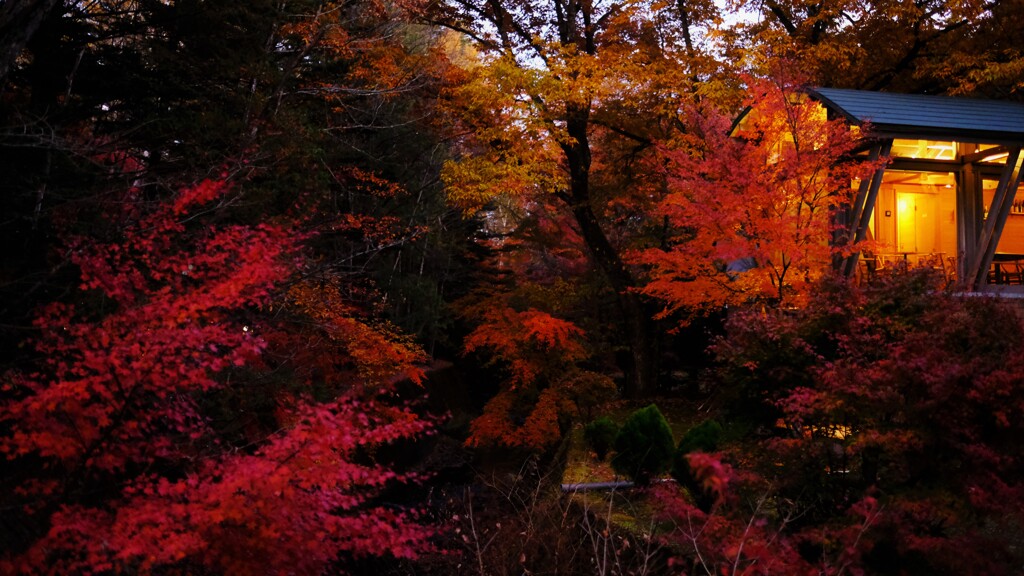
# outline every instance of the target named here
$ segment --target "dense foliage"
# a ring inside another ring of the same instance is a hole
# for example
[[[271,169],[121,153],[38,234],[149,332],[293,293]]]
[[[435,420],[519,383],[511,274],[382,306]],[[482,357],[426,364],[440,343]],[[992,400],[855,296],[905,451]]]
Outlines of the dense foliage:
[[[765,418],[779,419],[773,434],[731,453],[751,467],[740,472],[717,457],[696,453],[688,457],[693,476],[720,496],[720,506],[710,514],[682,501],[666,508],[672,517],[691,515],[691,526],[708,525],[708,533],[680,533],[689,553],[750,567],[757,573],[843,572],[854,566],[871,574],[982,572],[988,574],[1014,574],[1021,561],[1012,527],[1020,524],[1024,454],[1017,443],[1024,407],[1019,392],[1024,372],[1014,351],[1024,344],[1024,328],[1016,311],[999,300],[950,294],[937,289],[937,279],[924,272],[902,274],[862,288],[841,281],[824,284],[804,309],[794,312],[738,315],[731,320],[729,336],[718,346],[726,391],[744,391],[745,402],[764,401],[765,412],[745,412],[743,403],[727,403],[734,418],[757,417],[752,424],[769,425]],[[734,546],[745,540],[749,545],[739,552]],[[753,509],[740,503],[746,500],[757,504]]]
[[[420,225],[455,216],[436,200],[438,166],[429,97],[442,82],[447,61],[438,37],[379,4],[183,2],[45,2],[0,5],[0,146],[3,264],[0,268],[0,314],[2,497],[0,571],[31,573],[187,572],[192,573],[313,573],[344,570],[367,557],[409,558],[425,550],[431,531],[401,494],[420,481],[388,452],[427,436],[431,421],[416,413],[401,395],[402,383],[422,384],[427,358],[421,345],[385,317],[423,335],[424,345],[441,345],[446,328],[432,321],[429,328],[408,312],[411,302],[436,302],[466,243]],[[442,314],[440,305],[417,312],[429,318]]]
[[[708,455],[713,454],[719,449],[723,428],[716,420],[705,420],[688,430],[680,440],[676,448],[671,468],[672,477],[689,492],[695,503],[705,512],[709,511],[714,502],[717,495],[708,491],[706,486],[699,482],[694,475],[691,465],[691,454],[698,452]]]
[[[885,159],[870,161],[871,126],[854,131],[806,98],[804,87],[822,86],[1021,100],[1024,0],[613,1],[601,0],[106,1],[0,0],[0,428],[0,573],[499,573],[915,574],[1020,572],[1023,505],[1024,327],[1018,310],[1001,301],[946,292],[950,279],[905,270],[858,285],[832,275],[832,264],[869,245],[843,244],[843,207]],[[613,479],[606,457],[640,487],[611,494],[563,495],[559,475],[582,462]],[[675,446],[665,418],[652,401],[688,431]],[[648,484],[670,468],[677,481]]]
[[[330,306],[330,286],[315,306],[280,299],[281,290],[311,269],[301,253],[301,235],[284,223],[253,226],[208,224],[199,212],[224,199],[231,189],[220,182],[204,182],[167,201],[145,206],[128,196],[106,206],[113,239],[77,232],[62,239],[81,275],[71,303],[53,303],[36,314],[35,363],[3,375],[6,398],[0,417],[7,432],[0,449],[14,471],[4,505],[16,510],[24,527],[3,562],[5,572],[96,573],[178,566],[250,574],[321,571],[341,554],[410,556],[422,549],[429,532],[416,524],[414,514],[374,503],[388,484],[413,480],[369,456],[376,447],[423,434],[428,424],[405,407],[380,401],[396,375],[422,380],[422,352],[353,316],[351,310]],[[306,353],[332,354],[333,370],[312,377],[311,366],[283,363],[276,358],[297,341],[305,341]],[[249,422],[230,412],[228,406],[252,406],[254,400],[274,408]],[[293,369],[292,381],[266,382],[270,369]],[[274,317],[262,313],[276,302],[281,309]],[[307,340],[318,333],[320,342],[314,349]],[[256,389],[264,398],[245,399]]]

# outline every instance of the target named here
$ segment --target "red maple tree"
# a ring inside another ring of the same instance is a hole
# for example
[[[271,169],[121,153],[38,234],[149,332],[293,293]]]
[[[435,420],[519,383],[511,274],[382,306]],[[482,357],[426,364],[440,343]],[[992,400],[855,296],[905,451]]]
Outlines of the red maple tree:
[[[66,301],[45,306],[36,316],[35,364],[3,375],[0,452],[17,474],[11,475],[5,502],[29,526],[20,543],[0,555],[0,572],[93,573],[176,568],[248,574],[318,572],[343,556],[384,555],[411,557],[422,551],[432,531],[420,524],[415,511],[384,505],[379,496],[392,484],[417,480],[373,456],[377,448],[425,434],[430,424],[406,407],[384,399],[399,378],[422,379],[423,353],[354,308],[338,305],[337,287],[315,271],[302,246],[308,235],[286,221],[253,225],[221,223],[233,191],[223,182],[207,181],[181,191],[169,201],[146,201],[135,188],[105,207],[110,229],[66,234],[62,249],[79,273],[80,283]],[[290,361],[294,349],[303,357],[330,356],[335,370]],[[322,290],[324,305],[308,294],[311,285]],[[260,406],[256,414],[245,414],[245,407]]]
[[[733,115],[698,102],[685,111],[690,130],[677,141],[664,146],[662,156],[670,190],[656,209],[672,229],[663,245],[637,252],[633,260],[650,268],[650,280],[640,290],[666,304],[665,314],[680,311],[686,314],[756,299],[799,305],[814,282],[829,270],[835,248],[831,242],[835,228],[835,210],[852,199],[852,182],[875,167],[868,161],[851,161],[864,133],[851,131],[842,120],[829,120],[819,104],[800,93],[800,79],[781,74],[777,79],[747,78],[746,104],[751,110],[742,123],[732,128]]]
[[[481,324],[467,336],[464,346],[466,353],[486,351],[492,364],[500,364],[506,374],[500,390],[486,405],[483,412],[472,424],[468,443],[472,445],[493,444],[542,452],[559,441],[570,418],[597,401],[611,397],[615,391],[615,384],[606,376],[580,368],[577,364],[589,357],[582,330],[571,322],[532,308],[524,311],[518,311],[510,307],[491,308],[483,315]]]

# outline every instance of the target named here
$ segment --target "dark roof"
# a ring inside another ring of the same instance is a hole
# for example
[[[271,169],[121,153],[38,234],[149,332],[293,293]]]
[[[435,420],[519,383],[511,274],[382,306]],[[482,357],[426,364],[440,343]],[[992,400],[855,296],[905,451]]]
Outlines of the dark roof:
[[[807,90],[808,94],[855,124],[870,122],[875,132],[881,135],[916,137],[945,137],[952,139],[992,142],[1024,142],[1024,104],[1014,102],[942,96],[900,94],[844,89],[815,88]]]

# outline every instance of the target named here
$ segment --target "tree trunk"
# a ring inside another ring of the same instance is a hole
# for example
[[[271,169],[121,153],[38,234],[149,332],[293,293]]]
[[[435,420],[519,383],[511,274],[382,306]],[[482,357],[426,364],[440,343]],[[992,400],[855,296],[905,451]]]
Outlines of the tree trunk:
[[[573,142],[561,145],[570,171],[570,192],[572,212],[593,260],[605,275],[616,294],[624,337],[630,350],[630,365],[623,367],[626,373],[625,396],[633,398],[648,396],[655,392],[657,385],[658,363],[658,339],[651,313],[639,295],[632,290],[636,285],[635,280],[604,232],[590,202],[589,187],[589,177],[591,158],[587,131],[589,118],[589,107],[569,107],[566,129]]]

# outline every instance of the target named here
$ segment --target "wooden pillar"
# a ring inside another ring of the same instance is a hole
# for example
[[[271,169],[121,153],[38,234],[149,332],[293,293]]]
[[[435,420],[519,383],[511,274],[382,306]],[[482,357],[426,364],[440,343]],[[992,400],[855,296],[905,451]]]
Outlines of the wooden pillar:
[[[1013,202],[1014,195],[1020,183],[1021,175],[1021,148],[1017,146],[1011,148],[987,214],[977,239],[976,247],[968,269],[967,286],[974,289],[984,286],[987,281],[988,270],[992,263],[994,253]]]
[[[983,208],[983,200],[980,183],[980,176],[975,170],[973,162],[967,161],[957,173],[957,180],[956,211],[957,217],[956,268],[955,272],[958,283],[962,288],[969,288],[970,282],[967,278],[967,272],[977,250],[977,242],[981,227]]]
[[[849,231],[846,240],[846,244],[852,246],[864,240],[868,231],[879,189],[887,166],[883,165],[875,170],[870,179],[862,181],[850,212]],[[871,149],[870,158],[872,162],[876,161],[880,158],[888,158],[891,153],[893,138],[883,140]],[[856,269],[860,251],[851,254],[846,260],[842,271],[845,276],[852,276]]]

